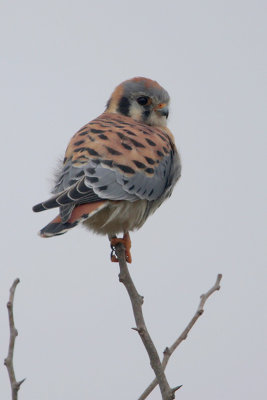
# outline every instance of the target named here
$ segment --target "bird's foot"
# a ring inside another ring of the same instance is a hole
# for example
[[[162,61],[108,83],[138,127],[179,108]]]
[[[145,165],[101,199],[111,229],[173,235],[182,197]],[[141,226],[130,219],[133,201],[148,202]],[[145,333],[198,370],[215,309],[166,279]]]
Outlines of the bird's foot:
[[[132,262],[131,252],[130,251],[131,245],[131,241],[129,233],[128,232],[124,234],[123,238],[119,238],[115,237],[110,238],[110,242],[112,250],[111,255],[111,261],[113,262],[117,262],[119,261],[115,253],[115,246],[120,243],[122,243],[125,249],[125,255],[127,264]]]

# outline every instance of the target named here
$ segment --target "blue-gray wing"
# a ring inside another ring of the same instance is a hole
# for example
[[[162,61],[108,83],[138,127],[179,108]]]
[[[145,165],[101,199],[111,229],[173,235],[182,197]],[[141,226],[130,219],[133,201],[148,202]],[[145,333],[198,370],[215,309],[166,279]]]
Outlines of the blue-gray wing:
[[[119,121],[116,114],[108,117],[105,113],[96,120],[82,128],[72,139],[67,149],[63,167],[59,174],[53,191],[54,196],[48,200],[35,206],[33,211],[41,211],[48,208],[59,207],[63,222],[67,221],[75,205],[93,202],[105,199],[117,201],[124,200],[132,202],[142,199],[149,201],[155,201],[170,194],[174,185],[180,176],[181,167],[179,158],[176,148],[167,134],[159,129],[146,126],[144,124],[132,123],[132,119],[120,116]]]

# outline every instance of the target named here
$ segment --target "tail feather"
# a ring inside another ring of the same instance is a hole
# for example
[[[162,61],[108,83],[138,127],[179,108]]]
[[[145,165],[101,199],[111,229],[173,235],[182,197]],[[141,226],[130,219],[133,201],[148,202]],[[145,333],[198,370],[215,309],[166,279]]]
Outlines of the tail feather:
[[[62,223],[61,220],[60,216],[57,216],[56,218],[43,228],[40,230],[39,235],[44,238],[45,238],[62,235],[63,234],[77,225],[80,221],[76,221],[73,223],[65,222],[67,223]]]
[[[58,202],[57,201],[57,196],[55,196],[46,201],[38,204],[34,206],[32,208],[34,212],[39,212],[50,209],[51,208],[55,208],[60,206]]]
[[[77,206],[73,209],[71,216],[67,222],[63,222],[61,216],[59,215],[43,228],[39,232],[40,236],[44,238],[61,235],[65,233],[69,230],[76,226],[81,222],[91,217],[102,209],[107,206],[107,200],[93,203],[85,204]]]
[[[72,204],[68,205],[62,206],[58,209],[60,210],[60,214],[59,214],[61,218],[62,222],[63,223],[64,223],[68,222],[69,218],[70,218],[73,211],[75,207],[75,204]]]
[[[84,177],[82,179],[67,189],[55,195],[49,199],[45,201],[34,206],[33,209],[34,212],[40,212],[49,209],[77,203],[81,204],[89,202],[98,202],[100,199],[98,195],[94,193],[93,189],[85,184],[86,181]]]

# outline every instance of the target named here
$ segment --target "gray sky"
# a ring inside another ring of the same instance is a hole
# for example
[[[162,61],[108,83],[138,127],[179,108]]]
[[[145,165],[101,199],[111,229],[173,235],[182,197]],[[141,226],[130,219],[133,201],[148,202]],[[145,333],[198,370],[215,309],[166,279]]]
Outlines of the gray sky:
[[[130,268],[138,289],[145,297],[144,311],[148,327],[159,351],[172,343],[195,312],[200,295],[213,284],[218,272],[223,273],[222,290],[208,301],[205,312],[187,339],[175,353],[166,371],[171,386],[184,384],[176,398],[187,400],[197,398],[210,400],[263,398],[266,393],[266,250],[264,246],[264,206],[266,202],[266,181],[262,175],[266,166],[266,52],[266,1],[138,1],[54,1],[39,2],[27,0],[22,2],[2,2],[0,11],[1,49],[1,84],[2,186],[0,312],[0,356],[2,361],[7,354],[8,332],[6,305],[10,285],[16,276],[22,279],[16,293],[15,316],[19,335],[16,348],[15,365],[18,379],[28,377],[20,392],[20,400],[75,399],[136,399],[153,377],[145,351],[137,334],[130,329],[134,323],[129,301],[124,288],[117,280],[118,266],[109,262],[109,245],[107,239],[78,228],[58,238],[42,240],[35,233],[56,215],[54,211],[38,214],[31,213],[32,205],[48,197],[54,169],[70,138],[80,127],[101,113],[112,90],[123,80],[140,75],[155,79],[169,91],[172,100],[169,127],[174,133],[183,163],[182,177],[171,198],[151,217],[140,231],[132,234],[134,261]],[[0,369],[0,398],[10,399],[10,390],[6,371],[3,364]],[[159,392],[155,391],[150,399],[159,399]]]

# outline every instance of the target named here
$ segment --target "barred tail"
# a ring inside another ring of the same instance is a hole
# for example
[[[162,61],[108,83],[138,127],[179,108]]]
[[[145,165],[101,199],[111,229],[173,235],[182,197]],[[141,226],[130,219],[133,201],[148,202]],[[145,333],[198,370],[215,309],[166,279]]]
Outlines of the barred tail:
[[[77,206],[73,209],[71,216],[67,222],[63,223],[60,215],[59,215],[43,228],[39,231],[40,236],[44,238],[61,235],[65,233],[69,230],[76,226],[81,222],[89,218],[102,209],[107,206],[107,201],[99,201],[101,202],[90,203]]]
[[[57,216],[56,218],[43,228],[40,230],[39,235],[44,238],[48,238],[49,237],[62,235],[72,228],[76,226],[80,221],[76,221],[73,223],[62,223],[61,220],[60,216]]]

